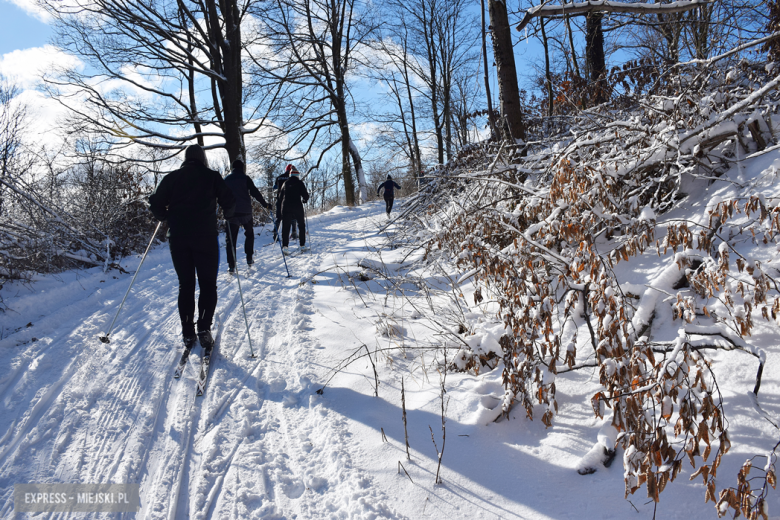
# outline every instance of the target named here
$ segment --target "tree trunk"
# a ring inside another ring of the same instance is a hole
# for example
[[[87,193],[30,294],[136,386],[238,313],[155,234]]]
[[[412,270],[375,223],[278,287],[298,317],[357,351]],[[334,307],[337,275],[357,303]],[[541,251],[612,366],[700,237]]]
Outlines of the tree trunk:
[[[351,168],[350,160],[351,152],[350,148],[351,140],[345,109],[342,103],[338,105],[337,112],[341,134],[342,171],[342,176],[345,189],[345,200],[347,206],[355,206],[355,188]]]
[[[197,141],[200,146],[204,146],[204,140],[202,134],[202,126],[200,122],[200,116],[197,108],[195,88],[195,78],[194,61],[192,57],[194,46],[191,42],[191,35],[187,32],[187,40],[188,44],[186,49],[188,56],[187,62],[188,64],[188,73],[187,77],[189,100],[189,116],[193,124],[197,137]],[[180,24],[185,27],[186,21],[184,12],[180,9],[179,14]]]
[[[491,94],[489,80],[489,70],[487,54],[486,38],[485,7],[484,0],[481,0],[481,34],[484,74],[484,78],[488,115],[488,121],[491,132],[491,139],[498,139],[498,133],[495,119],[495,115],[493,111]]]
[[[780,30],[780,0],[770,0],[768,3],[768,11],[766,29],[769,34]],[[768,60],[775,62],[780,61],[780,38],[775,38],[765,43],[761,48],[766,51]]]
[[[589,12],[586,18],[586,60],[593,91],[593,103],[600,104],[605,102],[607,98],[606,93],[606,67],[604,51],[604,41],[602,29],[602,13],[596,12]]]
[[[342,166],[342,176],[345,188],[345,201],[348,206],[355,206],[355,188],[350,165],[351,147],[351,138],[344,100],[344,93],[343,82],[336,78],[336,98],[331,98],[332,104],[336,110],[341,136]]]
[[[439,165],[444,163],[444,143],[442,129],[441,116],[439,112],[439,102],[437,88],[435,65],[431,67],[431,75],[432,79],[431,98],[432,112],[437,145],[437,156]]]
[[[541,33],[543,41],[545,64],[545,80],[548,97],[548,107],[547,114],[550,118],[553,114],[554,104],[552,80],[550,65],[548,42],[545,29],[545,19],[540,19]]]
[[[225,136],[225,148],[228,153],[230,163],[237,158],[245,159],[245,148],[243,140],[243,119],[242,106],[243,102],[241,52],[240,14],[236,0],[221,0],[220,5],[224,21],[222,24],[218,14],[216,0],[207,0],[207,20],[209,28],[210,42],[213,53],[211,57],[215,72],[221,74],[224,79],[217,80],[217,84],[223,113],[222,129]],[[221,33],[224,24],[225,34]]]
[[[709,58],[710,48],[710,35],[712,20],[713,6],[702,6],[697,9],[688,12],[689,22],[689,26],[691,34],[691,39],[693,43],[693,53],[697,59],[703,60]]]
[[[410,161],[410,174],[416,178],[418,175],[416,166],[417,162],[416,136],[413,143],[412,133],[416,133],[414,118],[414,110],[411,95],[409,97],[411,118],[412,118],[410,131],[410,124],[407,120],[404,108],[399,85],[394,76],[392,79],[393,86],[392,90],[395,96],[398,107],[407,148]],[[410,88],[408,81],[408,76],[404,81],[408,92]],[[406,67],[406,62],[403,65],[405,73]]]
[[[355,170],[358,182],[359,189],[358,194],[358,204],[362,204],[368,201],[367,183],[366,184],[364,171],[362,165],[362,160],[357,147],[354,142],[350,139],[349,144],[350,155],[355,166]]]
[[[499,0],[489,0],[489,11],[491,23],[491,33],[498,78],[500,110],[502,124],[506,137],[514,141],[525,139],[525,129],[519,96],[519,91],[510,29],[506,4]]]
[[[442,132],[442,125],[441,116],[439,112],[438,82],[438,65],[439,53],[435,36],[437,29],[435,19],[436,21],[435,3],[431,4],[426,4],[423,8],[424,17],[422,21],[430,77],[429,78],[429,86],[431,95],[430,99],[436,139],[438,164],[444,164],[444,140]]]
[[[564,15],[565,24],[567,31],[570,50],[572,56],[572,60],[574,71],[576,77],[581,77],[581,75],[577,58],[573,36],[573,32],[571,28],[570,19],[569,15]]]
[[[451,76],[443,72],[442,75],[443,90],[442,94],[444,133],[445,148],[447,161],[452,160],[452,130],[453,122],[451,101],[452,93]]]
[[[416,119],[414,105],[409,76],[406,49],[404,47],[404,77],[410,109],[411,125],[413,145],[413,152],[412,167],[414,171],[414,178],[417,179],[418,189],[419,187],[419,178],[422,173],[421,155],[416,125]]]

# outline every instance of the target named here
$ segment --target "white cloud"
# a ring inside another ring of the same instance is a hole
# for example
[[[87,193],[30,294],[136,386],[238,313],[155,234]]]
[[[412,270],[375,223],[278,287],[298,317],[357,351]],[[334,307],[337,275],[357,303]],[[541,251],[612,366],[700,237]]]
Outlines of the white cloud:
[[[375,140],[382,130],[382,126],[373,122],[358,122],[350,124],[350,133],[354,133],[357,136],[356,139],[364,142],[366,145]]]
[[[50,45],[17,50],[4,54],[0,59],[0,75],[4,77],[22,89],[31,89],[36,87],[40,81],[42,75],[47,72],[51,72],[55,67],[81,67],[82,63],[79,59],[62,51],[57,47]]]
[[[62,137],[58,131],[59,123],[68,112],[66,108],[56,101],[45,96],[40,92],[33,90],[24,90],[14,99],[19,103],[23,104],[27,113],[26,139],[30,144],[41,145],[58,146],[62,141]]]
[[[5,0],[14,4],[22,9],[29,15],[43,22],[48,24],[52,18],[50,14],[39,6],[36,0]]]
[[[61,143],[62,137],[57,130],[61,120],[69,111],[58,102],[48,97],[37,88],[40,84],[42,75],[58,67],[82,67],[82,62],[76,58],[51,45],[17,50],[0,56],[0,78],[16,86],[20,92],[15,101],[24,105],[27,113],[27,139],[32,143],[56,146]]]

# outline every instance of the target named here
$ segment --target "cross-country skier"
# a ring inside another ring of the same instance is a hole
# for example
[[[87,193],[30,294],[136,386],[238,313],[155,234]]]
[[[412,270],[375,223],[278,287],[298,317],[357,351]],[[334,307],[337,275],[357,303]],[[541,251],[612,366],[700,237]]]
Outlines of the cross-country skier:
[[[285,181],[290,178],[290,171],[295,168],[292,164],[288,164],[285,169],[284,173],[276,178],[273,190],[276,194],[276,217],[273,232],[273,239],[275,243],[278,239],[278,231],[282,221],[281,203],[282,201],[280,190]],[[298,238],[295,219],[294,219],[291,226],[292,230],[292,239],[294,240]]]
[[[253,265],[254,232],[251,200],[253,196],[266,210],[272,207],[265,200],[253,181],[245,174],[245,165],[242,159],[238,158],[232,162],[232,172],[225,178],[225,182],[231,190],[236,200],[236,207],[232,218],[228,219],[230,237],[226,237],[226,243],[227,257],[230,273],[235,273],[236,265],[236,244],[239,228],[243,227],[245,235],[245,249],[247,265]]]
[[[283,250],[284,254],[289,254],[288,246],[290,229],[293,219],[297,220],[299,229],[299,237],[301,250],[304,251],[308,249],[305,244],[306,238],[305,217],[303,204],[308,202],[309,198],[309,194],[304,183],[300,179],[300,174],[294,166],[290,165],[289,172],[291,177],[283,183],[280,189],[282,224],[282,236]]]
[[[388,174],[386,181],[381,184],[380,185],[377,190],[377,195],[379,195],[381,190],[384,188],[384,198],[386,205],[386,213],[389,218],[393,205],[394,199],[394,188],[400,190],[402,186],[400,186],[392,180],[392,176]]]
[[[205,151],[198,144],[186,147],[184,161],[181,167],[163,177],[155,191],[149,198],[150,208],[155,218],[161,221],[167,221],[170,253],[179,281],[178,305],[185,347],[189,349],[194,345],[196,338],[195,327],[197,323],[197,338],[205,349],[213,347],[214,341],[210,331],[217,302],[217,279],[219,260],[218,236],[216,208],[217,201],[227,217],[231,217],[236,204],[233,194],[218,172],[209,169]],[[200,292],[198,303],[198,319],[195,323],[195,296],[196,274]]]

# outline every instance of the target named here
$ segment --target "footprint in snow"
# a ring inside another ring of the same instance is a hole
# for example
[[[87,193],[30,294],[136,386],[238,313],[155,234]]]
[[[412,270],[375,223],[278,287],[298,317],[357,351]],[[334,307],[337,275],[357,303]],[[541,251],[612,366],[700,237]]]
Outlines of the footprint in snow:
[[[282,491],[289,499],[297,499],[303,494],[306,488],[302,481],[285,476],[279,476],[279,483],[282,489]]]
[[[309,475],[306,480],[306,487],[316,492],[319,492],[327,487],[328,483],[327,479],[319,477]]]
[[[278,393],[284,391],[287,387],[287,381],[282,378],[275,378],[269,381],[268,386],[269,390],[273,393]]]

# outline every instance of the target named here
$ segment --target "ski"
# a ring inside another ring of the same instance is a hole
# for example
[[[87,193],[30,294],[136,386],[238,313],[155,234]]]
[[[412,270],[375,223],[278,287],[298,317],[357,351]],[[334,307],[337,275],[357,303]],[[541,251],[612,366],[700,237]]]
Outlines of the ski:
[[[209,371],[210,359],[213,349],[213,347],[209,348],[204,348],[203,353],[201,360],[201,367],[197,385],[196,396],[201,396],[204,394],[205,390],[208,380]]]
[[[175,369],[173,377],[176,379],[180,378],[186,366],[192,347],[186,347],[182,354],[176,369]]]

